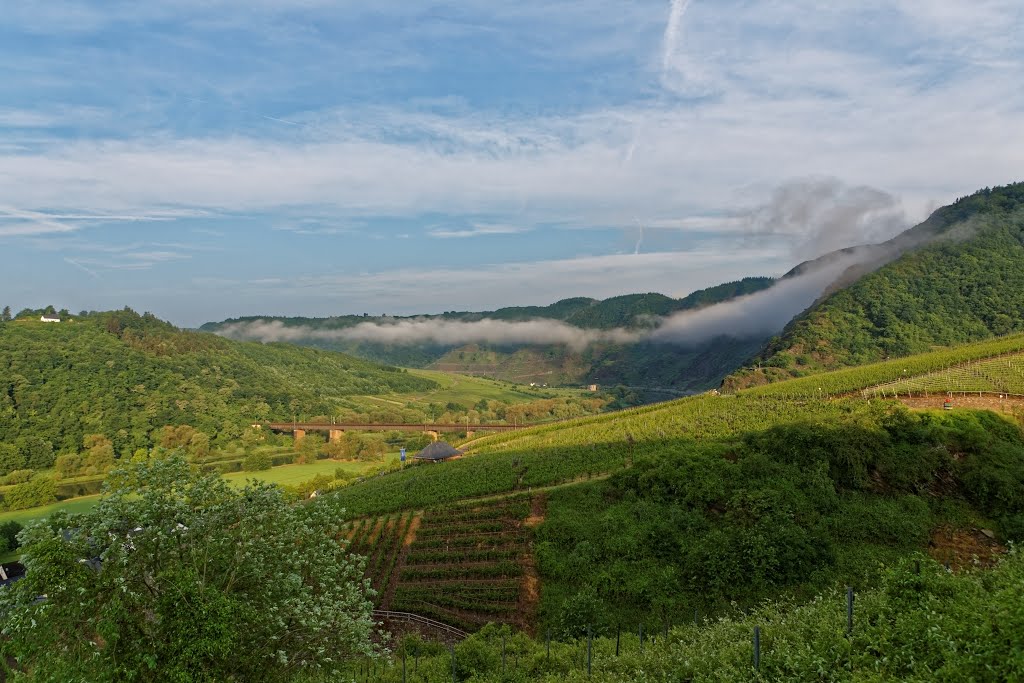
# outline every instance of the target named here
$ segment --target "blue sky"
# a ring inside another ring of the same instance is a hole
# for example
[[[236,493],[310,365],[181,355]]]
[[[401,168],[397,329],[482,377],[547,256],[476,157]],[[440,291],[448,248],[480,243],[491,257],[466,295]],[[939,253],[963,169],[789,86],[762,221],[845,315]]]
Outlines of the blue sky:
[[[103,309],[128,305],[188,326],[236,315],[436,312],[546,303],[570,296],[660,291],[674,296],[744,275],[775,274],[830,249],[888,237],[938,206],[981,187],[1024,179],[1024,6],[1017,0],[704,1],[520,0],[514,3],[291,0],[0,1],[0,305]]]

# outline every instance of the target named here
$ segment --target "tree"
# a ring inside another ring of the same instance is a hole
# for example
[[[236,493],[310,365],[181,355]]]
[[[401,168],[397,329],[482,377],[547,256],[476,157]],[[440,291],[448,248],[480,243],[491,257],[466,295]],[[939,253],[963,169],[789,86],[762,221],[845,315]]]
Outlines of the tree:
[[[366,439],[363,444],[358,456],[360,460],[375,460],[382,459],[386,453],[386,446],[382,441],[375,439]]]
[[[10,306],[5,306],[0,314],[0,321],[5,322],[11,321],[12,319],[11,311]]]
[[[202,432],[195,432],[191,437],[189,441],[188,449],[193,458],[197,460],[202,460],[206,458],[210,455],[210,439],[208,435]]]
[[[25,468],[26,460],[24,454],[19,451],[14,445],[10,444],[0,443],[0,476],[6,475],[10,472]]]
[[[341,538],[343,513],[328,496],[303,504],[293,503],[279,487],[254,481],[241,491],[231,487],[217,474],[201,474],[190,468],[182,456],[133,463],[111,474],[107,494],[91,511],[72,517],[61,511],[28,527],[21,535],[23,561],[29,569],[26,578],[0,593],[0,620],[7,647],[34,680],[114,681],[217,681],[236,680],[289,681],[300,675],[327,677],[340,671],[354,657],[374,655],[371,589],[363,577],[364,559],[349,555]]]
[[[19,545],[17,538],[17,534],[23,529],[22,525],[16,521],[11,520],[0,525],[0,552],[3,552],[18,549]]]
[[[82,467],[85,474],[90,475],[103,474],[110,470],[114,463],[114,451],[111,441],[101,434],[90,434],[85,437],[83,444],[87,451],[82,459]]]
[[[319,434],[311,433],[296,441],[294,447],[297,454],[296,461],[302,463],[310,463],[316,460],[325,443],[324,439]]]
[[[77,454],[64,454],[56,458],[55,465],[55,473],[59,479],[66,479],[75,477],[79,475],[82,467],[82,458]]]
[[[26,458],[28,468],[39,470],[46,469],[53,466],[55,457],[52,443],[38,436],[22,436],[17,443],[19,449]]]

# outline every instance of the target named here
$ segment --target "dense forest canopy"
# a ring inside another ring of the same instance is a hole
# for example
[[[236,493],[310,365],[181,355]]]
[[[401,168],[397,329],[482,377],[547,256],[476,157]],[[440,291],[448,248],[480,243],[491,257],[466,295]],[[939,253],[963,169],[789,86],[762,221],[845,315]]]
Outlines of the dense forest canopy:
[[[153,446],[152,432],[168,425],[188,425],[222,443],[238,439],[246,425],[260,420],[291,419],[296,414],[329,416],[345,396],[427,390],[436,386],[432,381],[350,356],[283,344],[241,343],[208,334],[181,330],[151,315],[127,310],[71,316],[61,311],[62,323],[39,323],[39,311],[22,311],[15,320],[0,324],[0,443],[16,445],[38,467],[59,452],[76,452],[83,448],[86,435],[105,435],[118,455]]]
[[[817,370],[856,365],[928,351],[936,347],[981,340],[1024,330],[1024,183],[979,191],[935,212],[928,220],[901,236],[903,240],[932,239],[928,244],[831,295],[789,325],[782,335],[770,342],[759,358],[761,373],[742,372],[739,385],[798,375]]]

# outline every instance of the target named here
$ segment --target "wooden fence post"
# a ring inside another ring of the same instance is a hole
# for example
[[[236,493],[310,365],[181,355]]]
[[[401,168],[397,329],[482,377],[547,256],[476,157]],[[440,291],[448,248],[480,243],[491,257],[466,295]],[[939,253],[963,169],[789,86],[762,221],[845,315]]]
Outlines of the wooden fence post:
[[[847,587],[846,605],[847,607],[847,634],[852,636],[854,613],[854,591],[852,587]]]
[[[760,628],[755,626],[754,628],[753,641],[753,648],[754,666],[755,670],[759,670],[760,662]]]

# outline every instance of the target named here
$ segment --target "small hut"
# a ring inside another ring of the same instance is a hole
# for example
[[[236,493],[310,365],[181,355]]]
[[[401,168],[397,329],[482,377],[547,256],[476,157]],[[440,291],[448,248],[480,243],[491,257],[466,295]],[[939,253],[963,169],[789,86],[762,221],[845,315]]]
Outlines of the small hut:
[[[433,462],[440,462],[455,458],[460,457],[463,453],[446,442],[442,441],[437,441],[432,443],[415,455],[414,459],[422,461]]]

